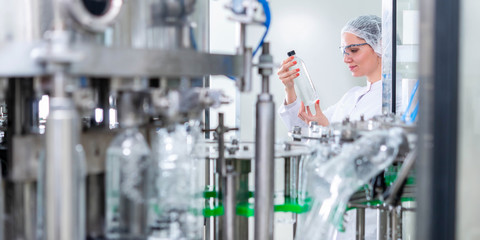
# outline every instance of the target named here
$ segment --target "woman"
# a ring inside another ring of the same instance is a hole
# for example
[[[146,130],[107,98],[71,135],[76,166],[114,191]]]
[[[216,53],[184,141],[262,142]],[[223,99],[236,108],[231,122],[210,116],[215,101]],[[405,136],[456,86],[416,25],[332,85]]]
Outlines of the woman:
[[[294,79],[299,76],[297,67],[289,70],[290,67],[295,66],[296,62],[292,61],[293,57],[290,57],[283,61],[282,65],[277,74],[282,82],[285,86],[286,97],[284,103],[279,110],[279,114],[289,130],[296,126],[306,127],[310,121],[317,121],[321,126],[326,126],[334,122],[341,122],[346,116],[353,120],[359,120],[361,115],[368,119],[381,113],[382,105],[381,60],[381,18],[373,15],[361,16],[348,22],[341,31],[341,50],[344,57],[344,61],[350,69],[352,76],[359,77],[365,76],[368,84],[364,87],[355,87],[351,89],[341,98],[339,102],[323,111],[320,108],[318,99],[315,103],[315,114],[312,114],[308,106],[305,111],[304,103],[297,99],[294,87]]]
[[[294,87],[294,79],[299,76],[297,67],[289,70],[290,67],[295,66],[296,62],[292,61],[293,57],[290,57],[283,61],[282,65],[278,73],[279,78],[285,86],[286,97],[284,103],[279,109],[279,113],[287,127],[290,130],[295,126],[307,127],[309,122],[314,121],[323,126],[329,125],[330,123],[339,122],[348,117],[352,120],[359,120],[362,115],[367,119],[380,114],[382,109],[381,54],[381,18],[371,15],[366,16],[361,16],[350,21],[345,25],[341,32],[341,50],[344,57],[344,61],[351,72],[352,76],[359,77],[365,76],[367,80],[367,85],[363,87],[354,87],[344,94],[344,96],[337,103],[323,111],[320,108],[318,99],[315,103],[315,114],[312,114],[309,107],[305,108],[304,103],[297,98]],[[366,210],[366,219],[365,240],[376,239],[376,212],[373,210]],[[346,232],[338,234],[336,239],[355,239],[355,214],[349,211],[348,218],[350,219],[346,227]]]

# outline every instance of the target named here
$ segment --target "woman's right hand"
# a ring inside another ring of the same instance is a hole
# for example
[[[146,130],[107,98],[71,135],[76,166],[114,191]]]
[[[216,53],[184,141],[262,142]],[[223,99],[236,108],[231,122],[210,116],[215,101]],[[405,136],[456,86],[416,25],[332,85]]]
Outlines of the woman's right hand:
[[[315,100],[315,110],[316,112],[314,116],[311,111],[309,106],[306,107],[306,112],[305,110],[305,106],[303,102],[301,102],[301,105],[298,113],[298,117],[302,120],[309,125],[311,121],[316,121],[319,125],[324,126],[328,126],[329,124],[328,118],[325,116],[321,109],[319,105],[319,100]]]
[[[278,76],[280,80],[281,80],[285,87],[286,95],[286,104],[288,104],[293,103],[296,99],[296,94],[294,88],[294,79],[299,76],[299,68],[294,68],[290,71],[289,68],[297,64],[297,61],[293,61],[294,57],[290,56],[282,62],[282,64],[277,73]]]

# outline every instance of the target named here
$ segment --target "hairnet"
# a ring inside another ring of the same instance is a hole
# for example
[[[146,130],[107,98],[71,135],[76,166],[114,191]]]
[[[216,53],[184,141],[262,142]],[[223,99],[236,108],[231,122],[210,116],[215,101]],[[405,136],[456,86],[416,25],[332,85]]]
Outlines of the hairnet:
[[[355,35],[365,40],[373,49],[381,57],[381,18],[377,16],[373,15],[364,15],[351,20],[344,26],[341,32],[342,35],[347,32]]]

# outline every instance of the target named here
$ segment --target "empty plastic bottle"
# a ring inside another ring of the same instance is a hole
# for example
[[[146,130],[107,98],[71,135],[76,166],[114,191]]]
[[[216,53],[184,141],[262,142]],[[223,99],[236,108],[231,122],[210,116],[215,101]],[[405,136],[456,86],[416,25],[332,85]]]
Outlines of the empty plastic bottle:
[[[200,197],[203,190],[201,183],[200,168],[199,164],[203,162],[193,156],[199,136],[201,136],[200,127],[199,123],[192,122],[184,125],[179,124],[165,128],[158,129],[153,142],[153,156],[159,167],[156,181],[157,185],[158,208],[157,219],[158,230],[153,235],[158,239],[181,240],[194,240],[201,239],[203,222],[203,216],[194,213],[201,212],[202,206],[204,199]]]
[[[149,233],[148,218],[148,204],[152,194],[150,191],[153,184],[153,174],[152,169],[154,169],[151,158],[151,153],[149,147],[142,134],[134,126],[126,129],[114,138],[107,151],[106,174],[106,233],[107,239],[146,239]]]
[[[294,56],[293,62],[294,61],[298,62],[288,70],[290,70],[299,68],[300,69],[298,77],[294,79],[294,83],[295,89],[296,94],[299,99],[304,102],[305,106],[310,106],[310,110],[314,110],[313,105],[314,107],[315,101],[319,98],[314,85],[310,77],[304,62],[302,59],[297,56],[294,50],[287,53],[288,56]]]

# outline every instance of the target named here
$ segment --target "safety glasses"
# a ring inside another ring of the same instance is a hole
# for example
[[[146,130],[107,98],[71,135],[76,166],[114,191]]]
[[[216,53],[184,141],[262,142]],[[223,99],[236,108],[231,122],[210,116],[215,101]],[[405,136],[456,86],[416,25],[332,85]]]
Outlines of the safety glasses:
[[[351,55],[357,52],[359,49],[355,47],[365,46],[363,45],[368,45],[368,43],[362,43],[360,44],[353,44],[342,47],[343,46],[339,47],[343,57],[346,53],[346,55]]]

